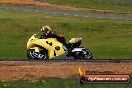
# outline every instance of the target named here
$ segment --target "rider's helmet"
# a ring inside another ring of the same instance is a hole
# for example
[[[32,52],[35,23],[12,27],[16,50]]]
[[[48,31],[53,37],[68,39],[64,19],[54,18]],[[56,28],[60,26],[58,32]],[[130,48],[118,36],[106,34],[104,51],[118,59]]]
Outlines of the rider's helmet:
[[[48,26],[43,26],[41,29],[42,32],[46,34],[50,33],[51,32],[51,28]]]

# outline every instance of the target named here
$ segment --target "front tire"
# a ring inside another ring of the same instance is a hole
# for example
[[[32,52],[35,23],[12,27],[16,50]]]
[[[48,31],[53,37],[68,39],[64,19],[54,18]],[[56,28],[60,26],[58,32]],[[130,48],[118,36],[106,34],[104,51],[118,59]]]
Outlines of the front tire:
[[[42,50],[39,52],[35,52],[35,50],[33,49],[29,49],[27,52],[27,56],[29,59],[30,60],[45,60],[49,59],[48,56],[47,51],[43,50]]]

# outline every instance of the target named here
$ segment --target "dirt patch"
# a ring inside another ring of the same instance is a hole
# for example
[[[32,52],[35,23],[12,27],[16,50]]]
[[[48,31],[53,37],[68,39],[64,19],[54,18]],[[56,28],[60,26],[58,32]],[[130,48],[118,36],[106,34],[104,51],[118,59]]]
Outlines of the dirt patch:
[[[28,79],[44,77],[55,77],[66,78],[74,75],[78,75],[78,69],[80,66],[86,70],[87,70],[87,73],[94,73],[92,74],[99,73],[118,74],[132,74],[132,62],[126,63],[122,63],[105,62],[106,63],[102,62],[46,62],[36,61],[38,62],[32,61],[0,61],[0,80],[11,80],[24,79]]]
[[[111,10],[99,9],[87,8],[77,7],[65,5],[60,5],[48,3],[39,1],[40,0],[0,0],[0,3],[8,4],[12,3],[10,4],[24,5],[31,6],[29,5],[34,5],[38,7],[46,8],[50,9],[65,10],[81,11],[85,11],[100,12],[105,14],[109,13],[113,13],[124,14],[131,14],[131,12],[125,11],[115,11]]]
[[[85,10],[85,8],[79,8],[70,6],[60,5],[52,4],[44,2],[40,2],[39,0],[0,0],[0,3],[7,3],[18,4],[22,5],[21,4],[29,5],[33,5],[42,7],[47,8],[56,9],[69,10]]]

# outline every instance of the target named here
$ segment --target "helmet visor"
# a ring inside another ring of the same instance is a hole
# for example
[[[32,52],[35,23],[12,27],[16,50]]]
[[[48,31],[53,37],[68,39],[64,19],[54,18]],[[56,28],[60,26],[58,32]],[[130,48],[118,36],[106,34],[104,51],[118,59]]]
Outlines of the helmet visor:
[[[48,29],[46,28],[42,31],[45,33],[49,32],[48,31]]]

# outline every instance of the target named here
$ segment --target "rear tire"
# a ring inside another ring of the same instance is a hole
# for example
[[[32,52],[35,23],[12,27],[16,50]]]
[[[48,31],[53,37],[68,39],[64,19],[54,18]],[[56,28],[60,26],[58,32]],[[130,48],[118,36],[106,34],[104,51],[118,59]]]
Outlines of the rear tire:
[[[85,57],[83,58],[88,59],[93,59],[92,53],[88,50],[86,48],[86,53],[87,53]]]
[[[84,55],[83,57],[82,53],[83,52],[78,51],[74,52],[74,59],[84,59]]]
[[[88,50],[86,49],[82,51],[78,51],[74,52],[74,59],[83,59],[88,60],[89,59],[93,59],[92,53]]]

